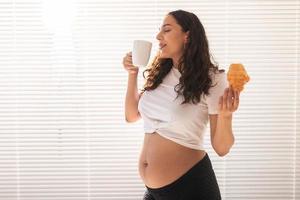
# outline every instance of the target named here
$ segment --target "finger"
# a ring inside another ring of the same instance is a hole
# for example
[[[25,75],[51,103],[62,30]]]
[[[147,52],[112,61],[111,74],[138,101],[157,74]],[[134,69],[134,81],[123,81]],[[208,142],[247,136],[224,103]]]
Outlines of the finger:
[[[129,54],[126,54],[125,59],[127,60],[131,60],[132,58],[133,57]]]
[[[237,109],[239,105],[239,92],[237,91],[235,95],[234,104],[234,108]]]
[[[232,87],[230,87],[229,90],[229,95],[228,102],[230,107],[229,107],[230,109],[233,105],[234,101],[234,92]]]
[[[131,65],[127,67],[127,69],[132,70],[132,69],[136,69],[137,67],[133,65]]]
[[[129,65],[133,65],[133,63],[129,61],[125,61],[125,64],[131,66]]]
[[[128,60],[132,60],[132,57],[128,56],[126,56],[125,59]]]
[[[233,102],[233,108],[235,111],[236,107],[236,103],[237,93],[236,91],[233,91],[233,99],[234,97]]]
[[[228,92],[228,88],[226,88],[224,92],[223,99],[223,103],[222,107],[223,109],[227,109],[227,102]]]
[[[137,67],[133,65],[132,65],[128,68],[133,69],[137,69],[139,67]]]
[[[133,60],[129,57],[124,57],[123,60],[123,62],[131,62]]]
[[[233,88],[231,90],[231,99],[232,103],[231,101],[232,105],[235,99],[235,92]]]
[[[228,89],[228,100],[232,100],[233,95],[232,94],[232,88],[230,86]]]
[[[131,61],[128,59],[126,59],[125,62],[128,63]]]
[[[223,105],[222,107],[223,103],[223,96],[220,96],[219,99],[219,110],[223,110],[222,109]]]
[[[230,110],[232,109],[233,101],[235,101],[231,98],[233,98],[233,94],[232,87],[229,87],[228,92],[227,104],[227,108]]]

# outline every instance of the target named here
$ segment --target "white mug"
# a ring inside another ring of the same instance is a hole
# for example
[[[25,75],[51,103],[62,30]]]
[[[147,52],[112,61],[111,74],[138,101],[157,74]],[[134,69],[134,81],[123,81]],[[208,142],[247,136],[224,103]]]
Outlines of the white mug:
[[[151,53],[152,43],[148,41],[144,40],[134,40],[133,45],[132,58],[132,62],[134,66],[143,67],[147,66],[150,56]]]

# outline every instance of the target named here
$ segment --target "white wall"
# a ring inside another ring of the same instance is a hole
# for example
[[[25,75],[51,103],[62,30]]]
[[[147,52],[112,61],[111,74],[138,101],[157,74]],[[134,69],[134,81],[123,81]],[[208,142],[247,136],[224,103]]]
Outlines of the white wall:
[[[208,129],[205,140],[205,146],[211,158],[219,183],[223,198],[227,200],[275,200],[293,200],[300,199],[300,188],[299,69],[299,17],[300,3],[296,0],[266,0],[258,1],[248,0],[162,1],[136,0],[132,1],[70,0],[0,0],[0,200],[76,200],[99,199],[104,200],[121,199],[136,200],[141,199],[144,192],[144,186],[138,174],[138,160],[143,138],[142,120],[132,124],[127,124],[124,119],[124,102],[127,80],[127,74],[122,65],[122,57],[131,49],[133,39],[145,39],[153,42],[153,55],[158,45],[155,36],[165,14],[177,8],[195,12],[205,27],[212,53],[222,68],[227,70],[231,62],[240,61],[244,64],[251,78],[241,95],[239,110],[234,114],[233,129],[236,141],[229,155],[219,158],[211,147]],[[139,83],[140,90],[144,81],[140,72]]]

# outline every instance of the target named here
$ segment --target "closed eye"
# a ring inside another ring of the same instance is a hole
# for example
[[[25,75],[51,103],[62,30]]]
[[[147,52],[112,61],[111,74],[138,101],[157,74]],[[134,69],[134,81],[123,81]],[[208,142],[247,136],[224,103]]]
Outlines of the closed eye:
[[[163,30],[163,32],[169,32],[171,30]],[[161,31],[160,27],[158,31]]]

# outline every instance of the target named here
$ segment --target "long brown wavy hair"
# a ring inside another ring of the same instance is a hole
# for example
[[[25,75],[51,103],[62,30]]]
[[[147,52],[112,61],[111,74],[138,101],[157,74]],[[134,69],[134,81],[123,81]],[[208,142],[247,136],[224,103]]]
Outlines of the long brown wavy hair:
[[[197,16],[193,13],[182,10],[176,10],[168,13],[168,15],[172,15],[181,27],[183,32],[189,31],[187,42],[184,47],[184,51],[182,56],[178,62],[178,69],[181,74],[178,84],[174,87],[174,91],[177,92],[177,95],[184,95],[184,101],[180,104],[190,103],[192,100],[192,103],[196,104],[200,102],[202,93],[209,95],[208,89],[212,86],[212,80],[210,76],[210,71],[214,72],[225,72],[225,70],[218,70],[218,64],[214,61],[215,64],[212,63],[210,58],[214,58],[210,55],[208,42],[204,28]],[[158,53],[147,68],[143,73],[143,77],[145,78],[145,73],[149,72],[142,90],[141,92],[153,90],[158,87],[164,78],[169,72],[173,66],[173,62],[171,58],[160,58]]]

